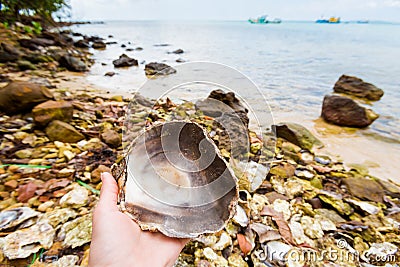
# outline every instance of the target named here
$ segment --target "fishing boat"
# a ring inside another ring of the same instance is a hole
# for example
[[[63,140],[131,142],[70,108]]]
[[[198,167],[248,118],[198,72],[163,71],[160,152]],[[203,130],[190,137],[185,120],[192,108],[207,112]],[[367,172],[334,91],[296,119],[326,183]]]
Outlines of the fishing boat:
[[[248,19],[249,22],[253,24],[278,24],[282,22],[282,20],[278,18],[272,19],[274,20],[269,20],[267,15],[263,15],[255,19],[252,18]]]
[[[340,17],[330,17],[329,19],[325,19],[323,18],[316,20],[316,23],[322,23],[337,24],[341,22],[340,19]]]

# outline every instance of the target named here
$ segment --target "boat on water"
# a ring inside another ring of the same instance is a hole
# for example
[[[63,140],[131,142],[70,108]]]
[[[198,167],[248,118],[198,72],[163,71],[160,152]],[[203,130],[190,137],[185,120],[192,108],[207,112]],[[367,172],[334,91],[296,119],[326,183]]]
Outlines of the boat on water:
[[[272,20],[268,19],[268,17],[266,14],[255,19],[252,18],[248,19],[249,22],[253,24],[278,24],[282,22],[282,20],[278,18],[276,18]]]
[[[333,24],[337,24],[341,22],[340,17],[330,17],[329,19],[325,19],[323,18],[316,20],[316,23],[324,23]]]

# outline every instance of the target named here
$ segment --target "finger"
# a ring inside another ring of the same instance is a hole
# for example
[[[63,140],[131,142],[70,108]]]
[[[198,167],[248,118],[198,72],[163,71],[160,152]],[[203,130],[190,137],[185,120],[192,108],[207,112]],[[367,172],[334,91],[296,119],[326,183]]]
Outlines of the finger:
[[[102,184],[100,195],[99,205],[104,209],[113,210],[118,210],[117,204],[118,192],[118,186],[115,180],[111,174],[106,172],[105,172],[101,174]]]

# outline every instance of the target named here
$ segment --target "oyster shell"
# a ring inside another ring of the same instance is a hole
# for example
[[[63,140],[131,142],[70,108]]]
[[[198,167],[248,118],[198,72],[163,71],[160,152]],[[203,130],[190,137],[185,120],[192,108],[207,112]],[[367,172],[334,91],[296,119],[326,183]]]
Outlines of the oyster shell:
[[[131,144],[123,160],[112,168],[113,175],[117,179],[119,187],[119,203],[120,209],[134,220],[145,230],[157,230],[170,237],[192,238],[205,233],[211,233],[221,230],[229,219],[234,215],[238,197],[238,192],[236,179],[214,143],[203,129],[196,123],[184,121],[174,121],[161,124],[156,124],[142,132]]]

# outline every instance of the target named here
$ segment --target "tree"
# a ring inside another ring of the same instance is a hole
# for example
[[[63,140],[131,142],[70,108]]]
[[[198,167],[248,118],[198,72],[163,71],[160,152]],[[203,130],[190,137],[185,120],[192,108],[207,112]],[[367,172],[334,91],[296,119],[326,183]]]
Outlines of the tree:
[[[53,21],[52,14],[65,8],[69,8],[68,0],[0,0],[0,12],[10,14],[15,19],[19,20],[21,13],[28,15],[38,15],[44,19],[48,21]]]

